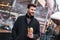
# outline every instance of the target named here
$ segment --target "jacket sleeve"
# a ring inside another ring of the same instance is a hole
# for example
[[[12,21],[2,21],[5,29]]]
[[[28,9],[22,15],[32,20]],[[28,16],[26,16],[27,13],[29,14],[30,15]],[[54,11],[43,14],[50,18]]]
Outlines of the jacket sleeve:
[[[19,19],[19,16],[14,24],[12,31],[12,40],[15,40],[17,36],[17,31]]]
[[[34,39],[36,39],[40,37],[40,26],[39,21],[36,26],[36,31],[34,35]]]

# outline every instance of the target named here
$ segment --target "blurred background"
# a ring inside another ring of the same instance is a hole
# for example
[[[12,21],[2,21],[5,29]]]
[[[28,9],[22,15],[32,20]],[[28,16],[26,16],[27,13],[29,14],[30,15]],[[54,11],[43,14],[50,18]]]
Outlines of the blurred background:
[[[13,25],[16,20],[18,16],[22,16],[26,14],[27,6],[28,4],[32,3],[37,5],[37,9],[36,12],[34,16],[39,22],[40,23],[40,35],[42,36],[40,38],[39,40],[48,40],[46,38],[47,35],[46,35],[46,29],[49,28],[50,25],[52,28],[51,28],[52,32],[50,32],[48,34],[51,33],[52,35],[50,35],[50,40],[60,40],[60,36],[59,35],[60,35],[60,29],[59,28],[60,28],[59,26],[60,26],[60,0],[0,0],[0,33],[1,33],[0,38],[2,40],[6,39],[6,40],[10,40],[11,39],[11,31],[12,31]],[[55,32],[55,30],[59,31],[58,33],[59,33],[58,35],[56,34],[57,32]],[[57,30],[58,28],[59,30]],[[54,32],[56,33],[54,34]],[[6,36],[7,38],[5,38]],[[57,29],[56,28],[57,27]],[[8,37],[8,36],[10,36]],[[54,34],[54,35],[53,34]],[[4,36],[5,35],[5,36]],[[4,38],[4,39],[3,39]]]

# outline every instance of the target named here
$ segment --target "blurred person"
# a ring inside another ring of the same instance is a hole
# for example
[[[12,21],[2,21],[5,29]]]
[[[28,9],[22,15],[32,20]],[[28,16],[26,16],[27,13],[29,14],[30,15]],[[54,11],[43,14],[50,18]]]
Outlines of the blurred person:
[[[5,22],[3,17],[0,13],[0,28],[3,28],[5,26],[4,23]]]
[[[5,29],[8,30],[9,29],[8,26],[10,26],[6,23],[7,19],[5,19],[6,15],[6,14],[3,15],[2,13],[0,16],[0,27],[1,29]],[[7,27],[7,28],[6,29],[6,27]]]
[[[52,35],[50,35],[52,30],[51,29],[52,26],[50,24],[47,28],[46,35],[46,40],[50,40],[50,36]]]
[[[14,23],[13,18],[11,15],[6,21],[6,22],[9,26],[9,30],[12,30],[13,26]]]
[[[14,24],[12,31],[12,40],[37,40],[37,39],[40,35],[39,26],[40,26],[38,21],[34,18],[34,14],[36,10],[36,5],[34,4],[29,4],[27,7],[27,11],[26,15],[22,16],[19,16]]]
[[[3,25],[2,23],[1,25],[2,19],[2,17],[0,13],[0,29]]]
[[[2,13],[2,15],[5,21],[6,19],[7,21],[8,16],[7,13]]]
[[[54,37],[53,33],[54,35],[54,25],[52,21],[51,21],[47,23],[47,27],[46,36],[46,40],[50,40],[53,36]]]
[[[40,40],[45,40],[45,33],[43,33],[43,31],[44,25],[40,25]]]
[[[55,36],[55,40],[60,40],[60,26],[58,25],[57,25],[54,30],[55,30],[55,34],[54,32]]]

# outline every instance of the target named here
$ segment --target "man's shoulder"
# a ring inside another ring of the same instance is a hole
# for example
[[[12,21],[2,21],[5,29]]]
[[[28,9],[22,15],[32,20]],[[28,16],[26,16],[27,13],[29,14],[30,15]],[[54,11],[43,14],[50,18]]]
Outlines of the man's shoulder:
[[[21,19],[25,17],[25,15],[24,16],[20,16],[17,18]]]
[[[35,22],[39,23],[39,21],[35,18],[34,17]]]

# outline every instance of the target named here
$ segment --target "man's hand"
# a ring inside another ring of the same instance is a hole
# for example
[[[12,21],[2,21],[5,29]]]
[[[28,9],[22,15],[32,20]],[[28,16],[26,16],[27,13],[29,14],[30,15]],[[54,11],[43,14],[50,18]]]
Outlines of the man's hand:
[[[34,34],[33,36],[33,28],[31,27],[32,28],[28,28],[28,32],[27,37],[32,38],[33,38]]]
[[[31,33],[29,33],[28,32],[27,37],[32,38],[35,36]]]

